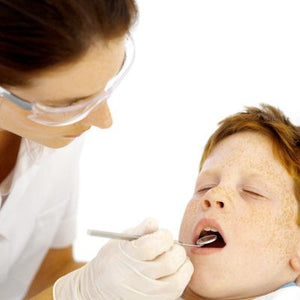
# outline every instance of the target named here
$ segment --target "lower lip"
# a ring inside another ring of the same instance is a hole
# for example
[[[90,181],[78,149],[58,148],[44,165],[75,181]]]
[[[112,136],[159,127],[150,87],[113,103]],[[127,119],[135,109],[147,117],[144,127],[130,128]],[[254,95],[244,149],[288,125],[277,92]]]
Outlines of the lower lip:
[[[193,247],[191,250],[192,253],[196,255],[208,255],[220,252],[226,247],[220,248],[209,248],[197,247]]]

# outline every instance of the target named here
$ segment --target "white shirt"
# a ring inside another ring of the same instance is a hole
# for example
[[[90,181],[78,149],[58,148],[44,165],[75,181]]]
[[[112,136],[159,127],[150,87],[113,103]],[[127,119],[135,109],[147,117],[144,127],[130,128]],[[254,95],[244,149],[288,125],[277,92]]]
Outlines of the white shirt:
[[[299,300],[300,298],[300,287],[298,286],[289,286],[291,287],[287,287],[279,289],[271,293],[254,299],[255,300]]]
[[[300,287],[298,286],[291,286],[287,287],[281,288],[273,292],[268,294],[254,299],[255,300],[299,300],[300,298]],[[176,300],[182,300],[185,298],[179,298]]]
[[[64,148],[56,149],[48,148],[26,139],[22,139],[16,165],[13,171],[1,185],[0,190],[1,199],[0,206],[0,300],[19,300],[23,298],[43,259],[49,248],[62,248],[70,246],[75,238],[76,224],[76,212],[78,193],[78,176],[79,158],[82,146],[82,139],[77,139]]]

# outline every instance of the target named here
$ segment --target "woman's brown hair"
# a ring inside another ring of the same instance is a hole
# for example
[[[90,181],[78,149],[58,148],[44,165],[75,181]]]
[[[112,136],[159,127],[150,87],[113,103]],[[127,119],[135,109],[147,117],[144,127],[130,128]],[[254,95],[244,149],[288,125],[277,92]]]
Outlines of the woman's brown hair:
[[[123,36],[128,33],[137,18],[137,8],[134,0],[13,0],[0,0],[0,85],[13,86],[28,84],[30,77],[37,72],[58,65],[78,60],[96,40],[106,41]]]
[[[202,167],[204,162],[218,143],[227,137],[236,133],[246,131],[258,132],[269,137],[273,144],[273,151],[275,156],[285,168],[294,180],[294,187],[295,195],[298,201],[299,210],[298,217],[298,223],[300,226],[300,127],[293,124],[290,121],[280,110],[270,105],[262,104],[261,108],[253,107],[246,107],[245,111],[236,114],[228,117],[221,121],[218,128],[209,139],[204,150],[200,165],[200,170]]]

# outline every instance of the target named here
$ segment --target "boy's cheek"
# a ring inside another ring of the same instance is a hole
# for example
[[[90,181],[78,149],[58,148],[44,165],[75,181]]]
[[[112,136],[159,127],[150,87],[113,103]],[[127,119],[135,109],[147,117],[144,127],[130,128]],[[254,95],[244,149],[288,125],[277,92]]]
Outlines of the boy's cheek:
[[[192,236],[193,225],[198,218],[199,220],[199,202],[196,201],[192,199],[188,204],[186,208],[185,212],[183,216],[180,231],[180,240],[182,241],[187,238],[191,236]]]

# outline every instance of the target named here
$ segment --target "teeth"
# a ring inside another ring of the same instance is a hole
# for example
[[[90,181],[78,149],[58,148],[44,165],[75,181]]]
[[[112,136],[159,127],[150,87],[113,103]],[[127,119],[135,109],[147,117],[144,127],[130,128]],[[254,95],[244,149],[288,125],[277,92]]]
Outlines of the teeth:
[[[205,227],[204,230],[207,231],[218,232],[218,230],[214,228],[210,227]]]

